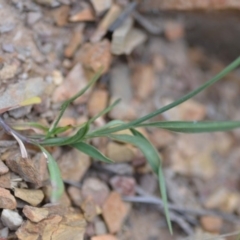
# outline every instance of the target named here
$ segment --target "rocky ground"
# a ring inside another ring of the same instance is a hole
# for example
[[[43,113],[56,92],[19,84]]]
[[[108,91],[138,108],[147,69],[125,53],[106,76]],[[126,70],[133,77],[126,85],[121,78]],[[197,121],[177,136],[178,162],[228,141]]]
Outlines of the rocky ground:
[[[125,121],[133,120],[167,104],[200,85],[220,71],[238,55],[238,30],[239,22],[238,11],[240,7],[239,1],[198,1],[194,0],[182,1],[169,1],[91,0],[87,1],[67,0],[0,0],[0,109],[7,108],[33,96],[39,96],[43,99],[41,104],[13,110],[2,115],[7,122],[39,122],[49,125],[57,115],[61,102],[72,96],[85,86],[91,77],[103,66],[103,74],[94,87],[70,106],[60,121],[60,125],[79,125],[99,112],[116,99],[121,98],[122,102],[106,116],[99,119],[94,123],[96,127],[102,126],[111,119],[117,119]],[[173,237],[169,234],[162,208],[157,179],[139,150],[127,144],[120,144],[101,137],[91,143],[116,162],[111,165],[103,164],[74,149],[66,148],[52,148],[52,153],[59,165],[65,184],[66,190],[58,206],[50,203],[50,186],[45,157],[34,148],[28,145],[30,159],[22,159],[18,144],[9,136],[1,130],[0,149],[0,206],[1,210],[0,239],[40,240],[66,239],[115,240],[147,240],[218,239],[235,240],[240,229],[240,204],[239,183],[240,151],[238,145],[240,138],[240,131],[196,135],[175,134],[161,129],[139,129],[156,146],[162,156],[174,232]],[[239,81],[240,71],[236,70],[219,83],[192,99],[156,118],[158,120],[239,120],[240,85]]]

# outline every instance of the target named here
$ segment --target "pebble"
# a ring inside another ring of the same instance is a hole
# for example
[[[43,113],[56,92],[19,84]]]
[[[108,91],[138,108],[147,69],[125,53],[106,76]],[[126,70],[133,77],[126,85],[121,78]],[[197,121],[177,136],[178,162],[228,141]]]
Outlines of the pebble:
[[[0,239],[3,238],[4,239],[8,239],[9,231],[9,230],[6,226],[4,229],[3,227],[0,231]]]
[[[223,220],[221,218],[213,216],[203,216],[200,218],[200,222],[201,224],[203,229],[208,232],[215,233],[219,234],[221,229],[223,225]]]
[[[13,53],[14,51],[14,46],[12,44],[8,43],[2,43],[2,47],[3,51],[7,52],[8,53]]]
[[[17,207],[17,203],[15,198],[14,197],[10,192],[10,191],[3,188],[0,188],[0,208],[7,209],[15,209]]]
[[[109,142],[107,145],[106,150],[106,155],[115,162],[118,163],[126,162],[130,162],[134,159],[135,155],[135,152],[133,147],[129,145],[125,144],[121,144],[113,142]]]
[[[134,89],[134,94],[137,98],[141,100],[145,100],[150,97],[154,90],[155,84],[155,74],[152,66],[151,65],[143,64],[138,64],[134,69],[133,75],[132,77],[132,81]]]
[[[83,198],[88,199],[90,199],[89,198],[93,200],[95,204],[101,207],[103,205],[107,198],[110,192],[108,187],[105,182],[102,181],[96,178],[87,178],[83,183],[82,190],[82,194]]]
[[[0,175],[2,175],[8,172],[9,172],[9,168],[6,166],[2,160],[0,160]]]
[[[179,22],[173,21],[167,21],[164,25],[164,33],[166,37],[169,41],[175,41],[183,38],[185,33],[184,34],[184,29],[183,25]]]
[[[61,155],[60,160],[59,158],[58,163],[62,175],[62,179],[70,181],[78,182],[82,179],[84,175],[90,166],[91,161],[89,156],[81,152],[76,149],[73,149]]]
[[[92,4],[97,15],[100,15],[105,11],[110,8],[112,4],[112,0],[90,0]]]
[[[52,99],[54,103],[61,102],[66,100],[70,98],[75,94],[77,93],[87,85],[88,81],[85,75],[84,70],[81,64],[77,63],[70,71],[61,85],[57,87],[53,93]],[[86,93],[74,101],[75,104],[78,104],[86,102],[88,98],[89,92],[88,90]]]
[[[110,183],[112,187],[114,190],[115,191],[124,196],[131,196],[135,195],[135,190],[136,182],[134,178],[132,177],[119,176],[115,176],[110,179]]]
[[[94,91],[93,91],[88,102],[88,112],[90,117],[92,117],[94,116],[103,110],[107,107],[108,97],[108,91],[107,91],[103,89],[98,89]]]
[[[99,219],[97,219],[97,221],[96,219],[94,223],[95,233],[98,235],[102,235],[107,234],[107,228],[104,222],[105,221],[103,221]]]
[[[70,13],[70,7],[66,5],[63,5],[53,10],[52,12],[54,20],[57,26],[62,27],[66,25],[67,25],[68,21],[69,11]]]
[[[110,42],[106,39],[96,43],[85,43],[81,48],[80,52],[76,56],[76,60],[80,62],[86,70],[88,70],[94,73],[97,73],[102,67],[102,74],[106,73],[109,69],[112,61],[112,55],[110,49]]]
[[[32,206],[36,206],[41,203],[44,197],[43,191],[42,190],[26,189],[15,188],[14,190],[14,194],[16,198],[17,197],[32,205]]]
[[[111,193],[107,199],[103,206],[103,217],[110,233],[115,233],[121,230],[122,225],[128,214],[130,210],[130,205],[126,203],[123,202],[119,193],[115,192],[111,192]]]
[[[19,225],[20,227],[23,221],[23,219],[18,213],[18,212],[7,209],[3,209],[1,216],[1,220],[5,226],[9,228],[10,230],[14,230],[18,229]]]
[[[27,15],[27,24],[31,26],[32,25],[33,25],[37,22],[42,18],[42,13],[40,12],[28,12]]]
[[[48,217],[49,212],[47,208],[39,208],[26,205],[25,205],[23,209],[23,213],[30,221],[35,222],[39,222],[44,219]]]
[[[68,187],[67,191],[70,198],[74,204],[75,205],[79,207],[80,207],[83,201],[82,193],[80,189],[76,187],[72,186],[71,186],[69,187]]]
[[[82,9],[82,10],[75,14],[71,16],[70,15],[69,21],[72,22],[78,22],[85,21],[89,22],[90,20],[90,22],[95,20],[95,17],[90,8],[91,7],[89,7]]]
[[[15,28],[15,24],[11,23],[6,24],[2,25],[0,27],[0,32],[1,34],[10,32],[11,31]]]
[[[95,236],[90,239],[92,240],[119,240],[113,235],[107,234],[105,235]]]

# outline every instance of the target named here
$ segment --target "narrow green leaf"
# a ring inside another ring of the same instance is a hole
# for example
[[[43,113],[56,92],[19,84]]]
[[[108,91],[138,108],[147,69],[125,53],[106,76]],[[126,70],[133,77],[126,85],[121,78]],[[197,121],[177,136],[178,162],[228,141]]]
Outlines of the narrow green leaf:
[[[163,202],[164,211],[166,218],[166,219],[170,233],[173,234],[172,224],[171,223],[169,211],[168,204],[167,193],[166,188],[165,181],[161,165],[159,167],[158,177],[159,181],[160,191]]]
[[[58,166],[55,160],[52,156],[46,149],[41,146],[39,146],[39,147],[47,158],[48,168],[50,176],[51,183],[52,187],[51,200],[52,203],[56,203],[61,197],[64,191],[64,184],[62,180],[61,174]]]
[[[193,121],[195,122],[185,121],[166,121],[160,122],[155,122],[139,124],[138,126],[145,127],[156,127],[176,132],[189,133],[199,133],[210,132],[225,131],[234,129],[240,127],[240,121],[230,121],[210,122],[201,122]]]
[[[141,150],[148,161],[154,172],[158,176],[160,184],[160,190],[162,197],[164,206],[164,210],[169,229],[169,230],[172,234],[172,228],[169,214],[167,196],[166,190],[164,182],[164,178],[162,172],[161,160],[159,155],[157,151],[153,145],[138,131],[134,129],[131,129],[131,133],[132,132],[134,136],[126,135],[120,135],[114,134],[110,135],[111,138],[118,141],[130,143],[136,146]]]
[[[108,134],[127,129],[134,127],[135,127],[139,124],[148,120],[182,103],[186,101],[201,92],[215,83],[221,79],[225,76],[230,72],[237,68],[240,64],[240,57],[238,57],[238,58],[225,68],[218,74],[198,88],[185,95],[179,99],[155,111],[138,119],[135,120],[128,123],[105,130],[104,129],[104,134]],[[101,132],[98,132],[98,135],[101,135]]]
[[[36,122],[25,122],[23,123],[10,123],[10,126],[16,130],[20,130],[19,131],[31,129],[33,128],[41,130],[44,132],[48,131],[48,127]]]
[[[69,146],[73,147],[86,154],[93,158],[93,159],[102,161],[103,162],[109,163],[113,163],[113,161],[107,157],[105,156],[99,151],[94,147],[86,143],[82,142],[80,142],[72,144]]]
[[[78,130],[78,132],[74,135],[70,137],[60,137],[48,138],[41,141],[41,145],[46,146],[62,146],[69,145],[73,143],[79,142],[80,141],[84,138],[87,133],[89,129],[89,125],[87,122],[82,128]]]
[[[57,126],[65,111],[70,104],[75,100],[85,93],[98,79],[101,75],[102,69],[100,69],[93,77],[89,83],[88,83],[86,87],[85,87],[80,91],[72,97],[64,102],[61,107],[61,109],[59,114],[56,119],[51,126],[47,135],[47,137],[49,137],[53,134],[52,133]]]
[[[57,135],[67,131],[68,130],[73,128],[73,126],[69,125],[62,127],[56,127],[54,131],[53,130],[52,135]]]

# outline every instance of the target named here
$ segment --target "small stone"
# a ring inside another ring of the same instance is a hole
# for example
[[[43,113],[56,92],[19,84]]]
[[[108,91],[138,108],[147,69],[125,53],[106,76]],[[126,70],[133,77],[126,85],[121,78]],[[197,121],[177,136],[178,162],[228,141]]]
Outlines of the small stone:
[[[4,43],[2,45],[3,52],[4,51],[8,53],[13,53],[14,51],[14,46],[12,44]]]
[[[29,182],[34,183],[37,187],[41,187],[44,183],[48,176],[46,176],[47,172],[47,166],[45,157],[41,154],[37,155],[32,159],[26,158],[22,158],[20,154],[18,153],[14,153],[6,160],[6,164],[11,170],[12,171],[16,173],[26,181]]]
[[[9,209],[15,209],[17,205],[16,199],[15,199],[13,195],[11,195],[10,191],[3,188],[0,188],[0,208]]]
[[[169,21],[165,23],[164,27],[164,31],[166,38],[170,41],[175,41],[183,38],[184,36],[184,28],[182,24],[178,22],[174,21]]]
[[[32,206],[36,206],[41,203],[44,197],[43,191],[41,190],[25,189],[15,188],[14,191],[15,196],[19,198],[32,205]]]
[[[88,102],[88,108],[89,116],[92,117],[94,116],[103,110],[107,107],[108,97],[108,92],[105,90],[98,89],[94,91],[93,91]]]
[[[107,234],[107,228],[105,224],[102,220],[99,219],[94,222],[95,231],[96,235],[102,235]]]
[[[66,25],[67,25],[68,21],[69,12],[70,10],[69,6],[65,5],[63,5],[58,8],[52,11],[54,20],[57,26],[62,27]]]
[[[135,156],[136,155],[134,150],[132,146],[124,144],[121,144],[113,142],[109,142],[106,149],[106,155],[116,163],[129,162],[133,160]]]
[[[15,28],[15,24],[11,23],[7,23],[5,24],[0,26],[0,32],[1,34],[10,32],[11,31]]]
[[[92,199],[96,205],[100,206],[101,207],[103,205],[109,194],[109,189],[107,185],[103,182],[96,178],[88,178],[83,182],[82,191],[82,195],[84,199]]]
[[[83,69],[82,65],[78,62],[70,71],[65,79],[61,85],[57,87],[53,93],[52,99],[54,103],[64,101],[70,98],[77,93],[86,86],[88,82]],[[88,98],[89,92],[88,90],[86,93],[73,102],[76,104],[78,104],[86,102]]]
[[[149,137],[154,146],[158,148],[161,148],[169,146],[174,140],[175,139],[174,134],[166,130],[163,129],[159,129],[157,128],[150,132],[152,133],[148,135],[150,136]]]
[[[70,22],[74,22],[87,21],[93,21],[95,20],[95,16],[94,15],[92,12],[92,10],[88,7],[89,8],[85,8],[80,11],[77,13],[71,16],[69,19]]]
[[[122,225],[129,212],[130,208],[130,205],[125,203],[121,200],[121,196],[117,193],[116,192],[112,192],[107,199],[103,206],[103,217],[106,223],[110,233],[115,233],[121,230]]]
[[[8,239],[9,231],[10,230],[6,227],[0,230],[0,240],[2,237],[2,240]]]
[[[84,68],[87,70],[91,71],[93,73],[97,73],[102,67],[102,74],[106,73],[109,69],[110,65],[112,61],[112,56],[110,50],[110,44],[108,40],[104,39],[103,41],[95,43],[85,43],[82,47],[79,53],[76,57],[76,60],[81,62]]]
[[[54,70],[52,73],[52,78],[55,85],[57,85],[57,86],[62,84],[64,76],[63,78],[63,76],[61,72],[57,70]]]
[[[81,204],[81,208],[83,211],[84,216],[85,218],[88,222],[92,222],[95,218],[97,215],[97,207],[94,202],[93,199],[89,198],[86,198]]]
[[[151,65],[146,65],[140,64],[142,65],[137,65],[134,70],[132,81],[133,84],[136,97],[140,99],[141,100],[146,100],[153,92],[155,85],[155,76],[153,68]]]
[[[0,160],[0,175],[2,175],[8,172],[9,172],[9,168],[5,165],[3,161]]]
[[[79,207],[80,207],[83,201],[82,193],[80,189],[76,187],[72,186],[70,186],[67,190],[68,194],[70,197],[70,198],[74,204],[75,205]]]
[[[1,219],[4,225],[10,229],[11,230],[15,230],[19,228],[23,221],[23,219],[18,213],[18,212],[7,209],[2,210]]]
[[[3,68],[0,69],[0,78],[3,80],[5,80],[13,78],[17,73],[17,71],[19,67],[19,63],[15,62],[17,63],[9,64],[4,64]]]
[[[95,236],[90,239],[92,240],[119,240],[113,235],[107,234],[105,235]]]
[[[73,149],[68,152],[62,155],[58,161],[58,164],[62,175],[62,179],[70,181],[79,182],[82,178],[90,166],[91,161],[89,156],[81,152],[76,149]]]
[[[0,176],[0,187],[3,188],[9,188],[10,190],[11,186],[11,176],[9,171],[8,173],[1,175]]]
[[[78,48],[81,44],[83,40],[83,33],[84,25],[80,25],[77,29],[73,31],[71,38],[69,42],[64,51],[64,53],[65,57],[69,58],[73,57]]]
[[[127,18],[120,27],[119,27],[114,31],[112,36],[111,51],[114,54],[119,55],[124,53],[125,49],[125,44],[128,33],[131,31],[133,24],[133,19],[131,18]]]
[[[102,38],[107,32],[109,28],[114,22],[118,17],[120,14],[122,10],[120,6],[116,4],[113,4],[110,9],[105,15],[101,21],[100,22],[96,30],[92,36],[91,35],[90,41],[94,43],[95,42],[99,42]]]
[[[28,12],[27,15],[27,24],[31,26],[32,25],[33,25],[42,18],[42,13],[40,12]]]
[[[114,177],[110,179],[110,183],[112,187],[114,190],[115,191],[124,196],[131,196],[135,195],[135,189],[136,183],[135,179],[131,177],[119,176],[114,176]]]
[[[219,234],[223,224],[223,220],[221,218],[213,216],[204,216],[200,218],[200,222],[202,226],[202,227],[205,231],[213,233],[217,233]]]
[[[105,11],[110,8],[112,4],[112,0],[91,0],[91,2],[93,5],[95,12],[96,10],[97,15],[100,15]]]
[[[168,120],[175,121],[197,121],[201,120],[205,117],[206,113],[206,109],[204,105],[199,103],[191,99],[174,108],[169,110],[163,114]],[[165,99],[163,103],[165,105],[166,105],[173,101],[171,101],[167,99]]]
[[[23,214],[31,221],[36,223],[39,222],[44,219],[48,217],[49,212],[47,208],[39,208],[26,205],[25,205],[23,209]]]

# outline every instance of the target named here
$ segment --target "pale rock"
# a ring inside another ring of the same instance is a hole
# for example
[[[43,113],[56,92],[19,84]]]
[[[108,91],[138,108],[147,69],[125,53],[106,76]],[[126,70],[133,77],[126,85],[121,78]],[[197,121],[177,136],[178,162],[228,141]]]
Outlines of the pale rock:
[[[85,198],[81,204],[81,208],[83,212],[85,218],[88,222],[92,222],[94,220],[98,213],[98,208],[94,202],[94,200],[90,198],[86,198],[86,200]]]
[[[39,222],[44,219],[48,217],[49,212],[47,208],[39,208],[26,205],[25,205],[23,209],[23,214],[31,221],[36,223]]]
[[[2,212],[1,216],[1,220],[5,226],[9,228],[11,230],[15,230],[19,228],[17,227],[20,227],[23,221],[23,219],[19,214],[18,212],[7,209],[4,209]]]
[[[132,28],[133,24],[133,19],[129,17],[129,18],[126,19],[121,26],[116,29],[113,33],[112,39],[111,50],[113,54],[119,55],[124,53],[126,45],[125,46],[126,39],[128,34]]]
[[[2,68],[0,70],[0,79],[3,80],[7,80],[12,78],[16,75],[19,68],[19,64],[20,65],[17,61],[15,62],[14,62],[10,64],[4,64]]]
[[[9,188],[10,190],[11,186],[11,176],[9,171],[8,173],[1,175],[0,176],[0,188]]]
[[[92,73],[97,73],[102,67],[102,74],[106,73],[109,69],[112,61],[112,57],[110,49],[110,42],[106,39],[105,39],[100,42],[94,43],[86,43],[82,46],[80,51],[76,56],[76,60],[80,62],[84,68]]]
[[[67,191],[70,198],[74,204],[75,205],[79,207],[80,207],[83,201],[82,193],[80,189],[76,187],[72,186],[71,186],[69,187],[68,187]]]
[[[18,83],[9,85],[3,93],[1,94],[0,99],[0,103],[1,109],[10,108],[8,107],[18,106],[19,103],[29,98],[40,96],[43,94],[46,87],[46,83],[44,82],[42,78],[38,77],[34,78],[31,78],[27,80],[23,81],[19,81]],[[0,72],[0,77],[2,80],[1,74]],[[12,77],[15,73],[11,75]],[[8,77],[10,76],[9,74]]]
[[[90,239],[92,240],[118,240],[118,238],[117,238],[113,235],[107,234],[105,235],[95,236]]]
[[[52,12],[54,20],[57,26],[62,27],[66,25],[67,25],[68,21],[69,12],[70,10],[69,6],[65,5],[63,5],[53,10]]]
[[[110,179],[110,183],[112,187],[114,190],[115,191],[124,196],[130,196],[135,195],[135,190],[136,182],[134,178],[132,177],[119,176],[115,176]]]
[[[57,85],[57,86],[62,84],[64,78],[61,72],[57,70],[54,70],[52,73],[52,78],[55,85]]]
[[[96,178],[88,178],[83,182],[82,191],[82,195],[84,199],[92,199],[96,205],[97,205],[101,207],[103,205],[107,198],[110,192],[108,187],[105,183],[100,180]]]
[[[41,203],[44,197],[43,191],[42,190],[26,189],[15,188],[14,191],[14,195],[19,198],[32,205],[32,206],[36,206]]]
[[[108,91],[102,89],[98,89],[94,91],[93,91],[88,102],[88,112],[90,116],[91,117],[92,117],[99,113],[107,107],[108,97]]]
[[[81,152],[76,149],[73,149],[61,155],[60,159],[57,162],[59,166],[62,175],[62,179],[70,181],[79,182],[82,178],[90,166],[91,161],[89,156]]]
[[[95,17],[91,9],[89,8],[91,7],[89,7],[82,9],[82,10],[75,14],[71,16],[70,15],[69,21],[72,22],[90,21],[94,21],[95,19]]]
[[[133,28],[128,34],[126,38],[125,43],[124,51],[123,53],[127,55],[131,54],[134,49],[145,42],[147,40],[147,36],[146,33],[136,28]]]
[[[155,74],[152,66],[151,65],[147,65],[139,64],[141,65],[137,65],[134,69],[132,80],[133,85],[136,97],[140,99],[141,100],[145,100],[153,93],[155,85]]]
[[[0,230],[0,238],[7,239],[8,239],[9,231],[10,230],[6,227]]]
[[[127,162],[131,162],[134,158],[136,156],[136,152],[134,148],[132,146],[125,144],[121,144],[113,142],[109,142],[107,146],[106,153],[107,156],[115,162],[118,163]]]
[[[82,65],[78,62],[70,71],[65,79],[61,85],[57,87],[53,93],[52,99],[54,103],[64,101],[70,98],[77,93],[86,86],[88,82],[85,75]],[[78,104],[86,102],[88,97],[89,91],[85,92],[86,93],[74,101],[75,104]]]
[[[199,103],[194,100],[191,99],[187,101],[178,106],[177,106],[172,109],[171,109],[164,113],[163,114],[166,119],[173,121],[196,121],[203,120],[206,115],[206,109],[204,105]],[[172,101],[168,99],[164,99],[163,101],[163,105],[166,105],[172,102]]]
[[[78,48],[82,43],[84,38],[83,34],[83,30],[85,25],[84,24],[80,24],[72,33],[72,35],[70,40],[64,51],[64,53],[65,57],[69,58],[73,57]]]
[[[208,232],[215,233],[220,233],[221,227],[222,229],[223,221],[221,218],[214,216],[203,216],[200,218],[200,222],[201,224],[203,229]]]
[[[0,160],[0,175],[7,174],[5,173],[9,172],[9,168],[6,166],[2,160]]]
[[[109,10],[105,15],[98,25],[97,29],[96,30],[92,36],[91,35],[90,41],[94,43],[100,41],[102,38],[107,32],[109,28],[114,22],[118,17],[120,14],[122,10],[120,6],[116,4],[113,4]]]
[[[184,36],[184,29],[183,25],[179,22],[173,21],[167,21],[164,25],[164,31],[166,38],[170,41],[175,41],[183,38]]]
[[[94,11],[95,9],[97,15],[101,15],[102,13],[110,8],[112,4],[112,0],[90,0],[94,8]]]
[[[0,208],[7,209],[15,209],[17,207],[17,203],[15,198],[14,197],[10,192],[10,191],[3,188],[0,188]]]
[[[107,228],[104,222],[105,221],[103,221],[99,219],[98,219],[94,221],[94,226],[96,234],[97,235],[102,235],[107,234]]]
[[[40,12],[28,12],[27,15],[27,24],[31,26],[32,25],[33,25],[42,18],[42,13]]]
[[[165,147],[170,146],[170,144],[174,142],[175,137],[174,134],[169,131],[163,129],[157,129],[159,128],[153,129],[149,135],[150,140],[156,148],[161,148]]]
[[[130,205],[126,203],[123,202],[120,195],[118,193],[114,192],[112,192],[107,199],[103,206],[103,217],[106,223],[110,233],[115,233],[121,230],[122,225],[128,214],[130,210]]]

